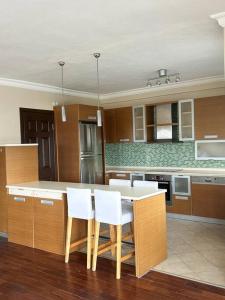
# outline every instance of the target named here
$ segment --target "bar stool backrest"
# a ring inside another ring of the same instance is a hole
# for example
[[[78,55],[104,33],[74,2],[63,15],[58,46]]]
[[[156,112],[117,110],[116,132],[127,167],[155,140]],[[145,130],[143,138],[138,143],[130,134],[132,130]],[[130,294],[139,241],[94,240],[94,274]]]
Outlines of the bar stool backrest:
[[[156,181],[144,181],[134,180],[133,182],[133,186],[136,187],[149,187],[155,189],[153,190],[158,190],[158,182]]]
[[[122,208],[121,197],[121,193],[116,191],[107,191],[95,189],[94,191],[95,207],[95,220],[99,222],[104,223],[116,225],[122,224]]]
[[[109,179],[109,185],[118,186],[124,186],[131,187],[131,182],[130,180],[116,179]]]
[[[88,220],[93,218],[93,211],[91,193],[91,189],[83,189],[71,188],[67,188],[67,194],[68,212],[68,216],[70,217],[84,219]]]

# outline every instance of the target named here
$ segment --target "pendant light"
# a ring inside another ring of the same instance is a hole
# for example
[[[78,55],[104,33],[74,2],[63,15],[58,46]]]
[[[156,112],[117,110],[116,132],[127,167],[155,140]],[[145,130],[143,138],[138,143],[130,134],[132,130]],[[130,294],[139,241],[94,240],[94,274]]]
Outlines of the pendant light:
[[[67,120],[65,108],[64,103],[64,98],[63,100],[64,96],[64,72],[63,74],[64,68],[63,70],[65,63],[64,61],[59,61],[58,64],[61,68],[61,94],[63,102],[63,105],[61,107],[61,114],[62,122],[66,122]]]
[[[102,114],[100,108],[100,88],[99,71],[99,58],[101,54],[99,53],[95,53],[92,55],[96,58],[96,62],[97,84],[97,91],[98,101],[97,118],[97,126],[100,127],[102,126]]]

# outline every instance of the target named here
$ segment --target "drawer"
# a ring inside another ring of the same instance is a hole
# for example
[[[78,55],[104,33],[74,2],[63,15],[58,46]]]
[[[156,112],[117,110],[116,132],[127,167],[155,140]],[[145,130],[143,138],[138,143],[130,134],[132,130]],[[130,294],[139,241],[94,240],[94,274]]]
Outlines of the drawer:
[[[130,174],[128,173],[112,173],[111,176],[112,179],[120,179],[129,180],[130,178]]]

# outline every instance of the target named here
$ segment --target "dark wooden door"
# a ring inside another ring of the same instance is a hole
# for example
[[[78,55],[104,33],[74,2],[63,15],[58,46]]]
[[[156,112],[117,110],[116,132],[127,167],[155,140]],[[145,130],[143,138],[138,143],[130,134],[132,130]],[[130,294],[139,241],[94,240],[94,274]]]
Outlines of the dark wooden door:
[[[22,108],[20,108],[21,134],[21,143],[38,143],[39,165],[39,180],[55,180],[56,176],[56,166],[55,143],[54,118],[54,114],[53,111]]]

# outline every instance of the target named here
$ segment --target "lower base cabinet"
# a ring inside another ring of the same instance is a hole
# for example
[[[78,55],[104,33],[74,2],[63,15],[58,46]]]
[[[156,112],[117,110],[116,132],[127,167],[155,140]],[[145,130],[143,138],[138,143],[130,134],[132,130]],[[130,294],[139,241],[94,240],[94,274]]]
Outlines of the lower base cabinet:
[[[192,195],[193,203],[192,205],[193,215],[198,216],[206,217],[210,218],[225,219],[225,186],[223,185],[201,184],[192,184]]]
[[[166,210],[170,213],[175,213],[180,214],[191,215],[192,213],[192,198],[187,196],[185,196],[173,195],[173,198],[172,205],[167,205]]]
[[[66,197],[62,200],[44,199],[19,196],[8,196],[9,200],[8,211],[8,241],[14,243],[38,249],[57,254],[64,255],[65,251],[65,245],[67,222],[67,204]],[[75,241],[84,237],[87,235],[87,224],[86,220],[74,219],[72,231],[71,240]]]
[[[0,232],[3,233],[7,233],[8,231],[8,196],[7,191],[5,187],[0,187]]]
[[[32,247],[34,246],[33,231],[33,200],[34,199],[20,196],[10,196],[8,202],[8,241],[11,242],[22,245]]]
[[[37,198],[33,199],[34,207],[34,248],[47,251],[53,253],[60,254],[64,254],[65,244],[65,214],[64,201],[60,200],[56,200],[42,199]]]

